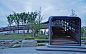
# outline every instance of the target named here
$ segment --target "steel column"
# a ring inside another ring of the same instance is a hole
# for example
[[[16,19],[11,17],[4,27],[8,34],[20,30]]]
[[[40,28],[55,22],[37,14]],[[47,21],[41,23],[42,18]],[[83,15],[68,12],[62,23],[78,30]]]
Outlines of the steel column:
[[[81,46],[81,19],[79,19],[79,43]]]

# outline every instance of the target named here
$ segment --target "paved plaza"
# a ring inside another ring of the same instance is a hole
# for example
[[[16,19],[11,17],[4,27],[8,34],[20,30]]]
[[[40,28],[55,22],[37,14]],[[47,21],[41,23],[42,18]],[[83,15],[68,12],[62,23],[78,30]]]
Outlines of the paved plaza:
[[[0,54],[86,54],[86,53],[78,52],[69,52],[65,51],[67,52],[63,51],[37,51],[36,48],[38,47],[21,47],[19,48],[10,48],[4,49],[0,49]]]

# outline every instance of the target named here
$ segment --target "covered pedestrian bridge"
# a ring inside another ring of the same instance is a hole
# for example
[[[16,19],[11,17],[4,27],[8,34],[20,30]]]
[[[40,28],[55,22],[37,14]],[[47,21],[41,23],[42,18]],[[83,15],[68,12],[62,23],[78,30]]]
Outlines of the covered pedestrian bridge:
[[[63,16],[52,16],[48,18],[50,19],[46,22],[42,24],[47,24],[49,29],[49,44],[52,45],[67,45],[80,46],[81,44],[81,19],[79,17],[75,17]]]

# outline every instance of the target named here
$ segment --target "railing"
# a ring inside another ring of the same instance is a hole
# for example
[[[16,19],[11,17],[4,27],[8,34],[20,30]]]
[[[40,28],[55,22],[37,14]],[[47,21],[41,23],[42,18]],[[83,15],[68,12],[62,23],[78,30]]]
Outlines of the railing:
[[[17,26],[5,27],[0,28],[0,32],[6,31],[10,31],[11,29],[11,31],[16,30],[24,30],[22,29],[28,30],[28,28],[31,29],[33,28],[30,26],[24,25],[20,25],[22,26]],[[48,28],[48,25],[43,25],[45,26],[40,29],[43,29]],[[18,29],[18,27],[19,27],[19,28]]]

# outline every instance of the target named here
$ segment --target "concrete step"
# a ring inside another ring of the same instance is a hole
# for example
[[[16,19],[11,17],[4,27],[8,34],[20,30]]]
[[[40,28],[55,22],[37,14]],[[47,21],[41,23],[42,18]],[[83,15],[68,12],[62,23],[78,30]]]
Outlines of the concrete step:
[[[80,45],[76,43],[76,44],[71,43],[73,44],[62,44],[58,43],[60,44],[51,44],[54,45],[59,45],[70,46],[78,46]]]
[[[85,45],[77,46],[71,46],[59,45],[47,45],[47,47],[52,48],[72,48],[76,49],[74,48],[81,49],[86,49]]]
[[[53,34],[53,36],[68,36],[65,34]]]
[[[61,39],[63,40],[58,40],[52,39],[52,42],[72,42],[72,40],[69,40],[65,39],[67,40]]]
[[[77,44],[79,42],[53,42],[51,43],[56,45],[57,44]]]
[[[65,39],[70,40],[75,40],[73,38],[65,37],[52,37],[52,39],[55,39],[60,40],[58,39],[63,40]]]
[[[36,50],[43,51],[62,51],[71,52],[75,52],[86,53],[86,49],[82,49],[81,47],[81,49],[75,48],[52,48],[45,46],[39,46],[41,47],[37,47]]]
[[[62,34],[60,35],[54,35],[51,37],[66,37],[67,35]]]
[[[68,38],[70,37],[62,36],[53,36],[51,37],[63,38]]]

